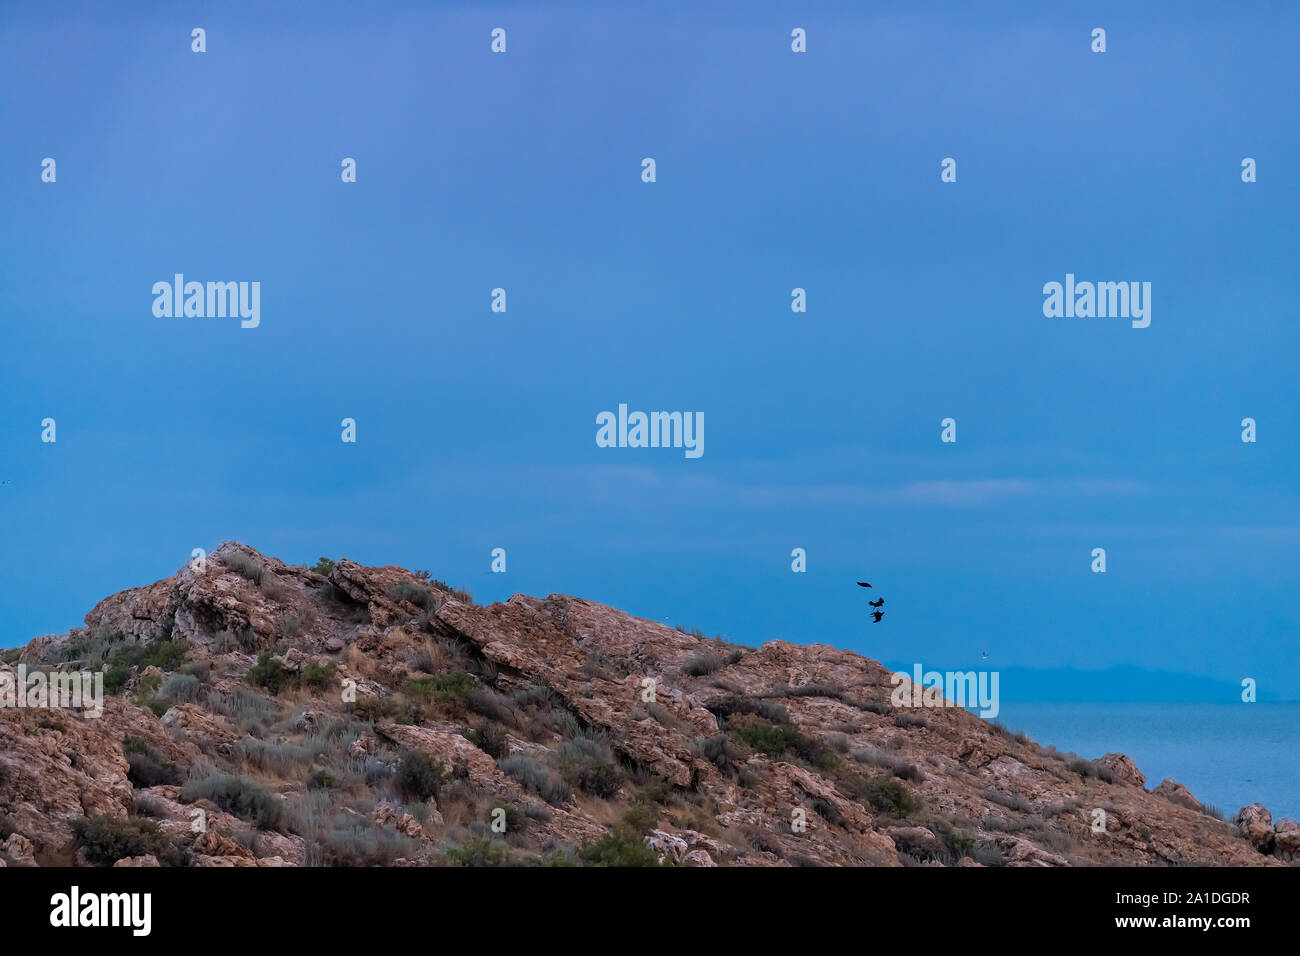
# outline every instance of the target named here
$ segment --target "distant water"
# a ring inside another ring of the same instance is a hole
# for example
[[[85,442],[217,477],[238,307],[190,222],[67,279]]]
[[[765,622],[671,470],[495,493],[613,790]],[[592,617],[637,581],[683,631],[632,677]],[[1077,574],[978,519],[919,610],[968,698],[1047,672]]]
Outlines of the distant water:
[[[1131,757],[1146,777],[1149,789],[1168,776],[1185,785],[1199,801],[1214,805],[1230,818],[1244,804],[1263,802],[1276,820],[1284,816],[1300,820],[1300,703],[1209,704],[1189,703],[1023,703],[1003,701],[997,720],[1011,730],[1025,733],[1037,742],[1093,760],[1108,752],[1121,752]]]

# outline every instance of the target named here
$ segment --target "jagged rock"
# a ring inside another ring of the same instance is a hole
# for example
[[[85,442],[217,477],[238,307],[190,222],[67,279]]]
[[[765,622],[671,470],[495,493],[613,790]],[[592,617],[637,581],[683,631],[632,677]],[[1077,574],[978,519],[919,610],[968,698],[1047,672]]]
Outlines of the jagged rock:
[[[214,826],[209,825],[207,829],[197,837],[192,845],[194,853],[212,857],[242,857],[252,859],[256,858],[254,852],[232,838],[222,836]]]
[[[682,862],[689,865],[707,867],[716,867],[717,864],[706,850],[699,849],[690,851],[683,856]]]
[[[1131,758],[1121,753],[1107,753],[1096,761],[1097,765],[1110,771],[1116,780],[1139,787],[1145,788],[1146,782],[1145,777]]]
[[[1275,837],[1271,814],[1261,803],[1255,803],[1240,809],[1235,819],[1237,827],[1250,844],[1263,853],[1271,852]]]
[[[0,849],[16,862],[28,864],[35,864],[35,852],[32,842],[20,834],[14,833],[9,836]]]
[[[1182,806],[1194,809],[1200,809],[1200,804],[1188,788],[1170,778],[1166,778],[1151,792],[1155,795],[1160,796]]]
[[[374,808],[373,817],[377,823],[386,826],[390,826],[411,837],[418,838],[423,835],[423,828],[420,822],[409,812],[403,812],[387,803],[380,803]]]
[[[155,855],[149,854],[138,856],[121,858],[112,865],[116,868],[121,867],[158,867],[161,865]]]
[[[1282,818],[1273,827],[1275,843],[1275,852],[1278,857],[1289,862],[1300,860],[1300,822],[1287,818]]]
[[[674,862],[681,862],[687,853],[689,844],[681,837],[655,828],[645,839],[646,846],[657,854],[660,864],[670,859]]]

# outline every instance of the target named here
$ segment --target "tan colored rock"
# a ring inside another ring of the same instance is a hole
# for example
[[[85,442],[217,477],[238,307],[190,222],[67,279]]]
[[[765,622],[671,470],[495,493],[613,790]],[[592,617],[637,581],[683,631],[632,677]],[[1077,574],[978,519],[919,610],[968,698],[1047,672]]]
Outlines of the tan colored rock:
[[[221,835],[215,826],[210,826],[194,840],[192,847],[193,853],[214,857],[242,857],[254,859],[255,855],[252,851],[232,838]]]
[[[1283,818],[1274,824],[1275,853],[1278,857],[1288,862],[1300,861],[1300,822],[1287,818]]]
[[[9,836],[0,849],[16,862],[27,864],[35,864],[35,852],[32,842],[20,834],[14,833]]]
[[[1121,753],[1107,753],[1097,760],[1096,764],[1110,771],[1117,781],[1136,786],[1145,788],[1146,780],[1144,776],[1131,758]]]
[[[1200,809],[1200,804],[1188,788],[1170,778],[1166,778],[1152,791],[1153,795],[1161,796],[1170,801],[1192,809]]]
[[[1238,828],[1251,845],[1262,852],[1270,852],[1274,841],[1274,830],[1270,813],[1261,803],[1255,803],[1240,809],[1235,820]]]

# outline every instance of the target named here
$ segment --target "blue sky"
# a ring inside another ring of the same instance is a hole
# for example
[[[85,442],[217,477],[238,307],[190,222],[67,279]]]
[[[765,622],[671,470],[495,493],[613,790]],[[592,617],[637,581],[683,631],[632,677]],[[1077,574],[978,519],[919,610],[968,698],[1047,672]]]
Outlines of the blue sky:
[[[291,562],[327,556],[426,569],[486,600],[560,591],[740,641],[829,642],[899,666],[967,666],[983,651],[1008,669],[1136,667],[1260,684],[1261,695],[1300,698],[1300,527],[1296,323],[1297,5],[1152,4],[952,4],[885,13],[883,5],[693,4],[313,4],[307,17],[285,4],[259,3],[0,6],[0,448],[0,646],[71,628],[102,596],[175,573],[192,550],[235,538]],[[260,280],[262,323],[154,317],[151,286],[178,271],[195,280]],[[1043,317],[1041,286],[1070,272],[1082,279],[1152,282],[1152,323]],[[597,448],[595,415],[618,406],[704,412],[706,451]],[[886,620],[871,626],[858,578],[886,597]],[[489,52],[491,28],[507,29],[508,53]],[[492,548],[507,549],[508,573],[489,573]],[[1107,548],[1107,574],[1089,572],[1092,548]],[[941,444],[939,421],[957,419],[958,443]],[[807,549],[808,573],[791,573],[791,548]],[[940,183],[942,158],[958,160],[958,182]],[[341,158],[357,159],[358,182],[340,182]],[[808,53],[790,52],[793,27],[808,30]],[[807,289],[808,313],[790,312],[792,288]],[[344,416],[358,421],[356,445],[339,441]],[[1258,443],[1239,441],[1245,416],[1258,420]],[[507,289],[508,312],[489,311],[492,288]],[[207,30],[207,53],[190,52],[191,28]],[[39,441],[44,417],[57,419],[58,443]],[[1245,156],[1257,159],[1258,183],[1240,182]],[[45,156],[57,159],[57,183],[39,181]],[[1107,53],[1088,49],[1096,26],[1107,29]],[[640,181],[645,156],[657,159],[657,183]]]

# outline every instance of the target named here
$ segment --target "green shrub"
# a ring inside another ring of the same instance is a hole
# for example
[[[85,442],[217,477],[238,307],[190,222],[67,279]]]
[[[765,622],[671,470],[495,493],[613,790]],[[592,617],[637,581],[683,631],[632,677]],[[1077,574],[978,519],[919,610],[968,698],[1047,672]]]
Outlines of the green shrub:
[[[181,783],[181,774],[175,764],[162,758],[148,742],[139,738],[125,736],[122,743],[123,750],[128,762],[128,779],[135,787],[143,789],[161,785],[176,785]]]
[[[505,863],[508,857],[508,850],[501,842],[485,837],[472,837],[459,846],[450,848],[443,853],[448,863],[458,866],[478,867],[499,866]]]
[[[318,768],[311,773],[307,780],[307,785],[308,789],[332,789],[336,783],[333,774],[327,770],[322,768]]]
[[[256,665],[247,672],[245,679],[251,685],[264,687],[273,694],[277,694],[291,683],[292,675],[283,668],[282,664],[265,651],[259,657]]]
[[[419,850],[419,842],[393,829],[379,826],[366,819],[338,814],[320,840],[321,860],[327,866],[357,867],[362,866],[387,866],[399,858],[409,858]]]
[[[250,738],[237,743],[237,750],[241,758],[249,765],[263,771],[282,776],[290,776],[295,775],[318,755],[317,749],[301,743],[268,741],[255,738]]]
[[[422,800],[435,796],[446,777],[446,771],[444,766],[432,760],[428,755],[418,751],[408,751],[403,754],[398,763],[396,776],[397,784],[405,795]]]
[[[878,777],[869,784],[867,791],[867,797],[871,805],[879,811],[892,813],[902,816],[910,816],[920,811],[923,803],[899,780],[892,775]]]
[[[689,676],[698,677],[714,673],[721,669],[723,662],[719,656],[711,653],[695,654],[688,658],[683,667],[684,672]]]
[[[437,608],[437,599],[433,592],[408,581],[401,580],[394,583],[388,590],[388,596],[396,601],[405,601],[423,609]]]
[[[327,576],[331,573],[335,566],[335,562],[327,558],[322,556],[318,560],[314,566],[309,569],[314,572],[323,576]]]
[[[579,851],[579,857],[586,865],[621,867],[657,867],[659,863],[657,854],[642,843],[625,838],[611,832],[592,843],[585,844]]]
[[[473,677],[465,671],[450,674],[421,676],[407,679],[403,686],[404,691],[412,696],[446,705],[463,705],[467,700],[470,692],[475,686]]]
[[[104,680],[105,691],[116,695],[124,688],[134,669],[144,670],[153,665],[162,671],[174,671],[182,665],[190,644],[185,638],[155,640],[145,643],[129,643],[116,645],[107,658]]]
[[[754,724],[732,724],[732,732],[736,740],[752,749],[774,758],[782,757],[792,751],[800,742],[802,736],[793,724],[785,724],[752,723]]]
[[[709,703],[705,707],[722,722],[735,715],[755,715],[773,723],[782,724],[790,724],[792,720],[788,710],[782,705],[773,701],[732,694]]]
[[[283,823],[284,809],[280,800],[253,782],[238,776],[226,774],[218,774],[187,782],[182,788],[181,797],[184,803],[206,798],[223,810],[263,829],[276,829]]]
[[[562,743],[557,755],[561,773],[569,783],[578,785],[583,791],[605,798],[613,797],[622,786],[622,775],[614,764],[614,758],[608,746],[591,738],[580,736]]]
[[[507,756],[509,752],[508,736],[500,726],[493,724],[486,724],[482,726],[466,730],[464,736],[479,748],[495,759]]]
[[[72,826],[74,838],[78,848],[91,863],[110,865],[123,858],[153,854],[161,863],[180,866],[182,853],[167,841],[156,823],[136,817],[119,818],[103,815],[77,819]]]
[[[693,744],[693,753],[713,763],[720,768],[728,767],[731,762],[739,757],[727,734],[721,734],[711,737],[697,739]]]
[[[568,782],[529,756],[522,754],[516,754],[498,761],[499,768],[523,786],[534,791],[550,804],[557,805],[568,799],[572,792]]]
[[[201,683],[197,677],[181,673],[177,673],[169,676],[166,680],[162,682],[158,690],[158,695],[163,698],[172,702],[190,702],[198,698],[201,687]]]
[[[310,661],[302,667],[299,676],[299,681],[302,686],[319,693],[325,691],[336,681],[337,666],[332,662],[322,665],[315,661]]]

